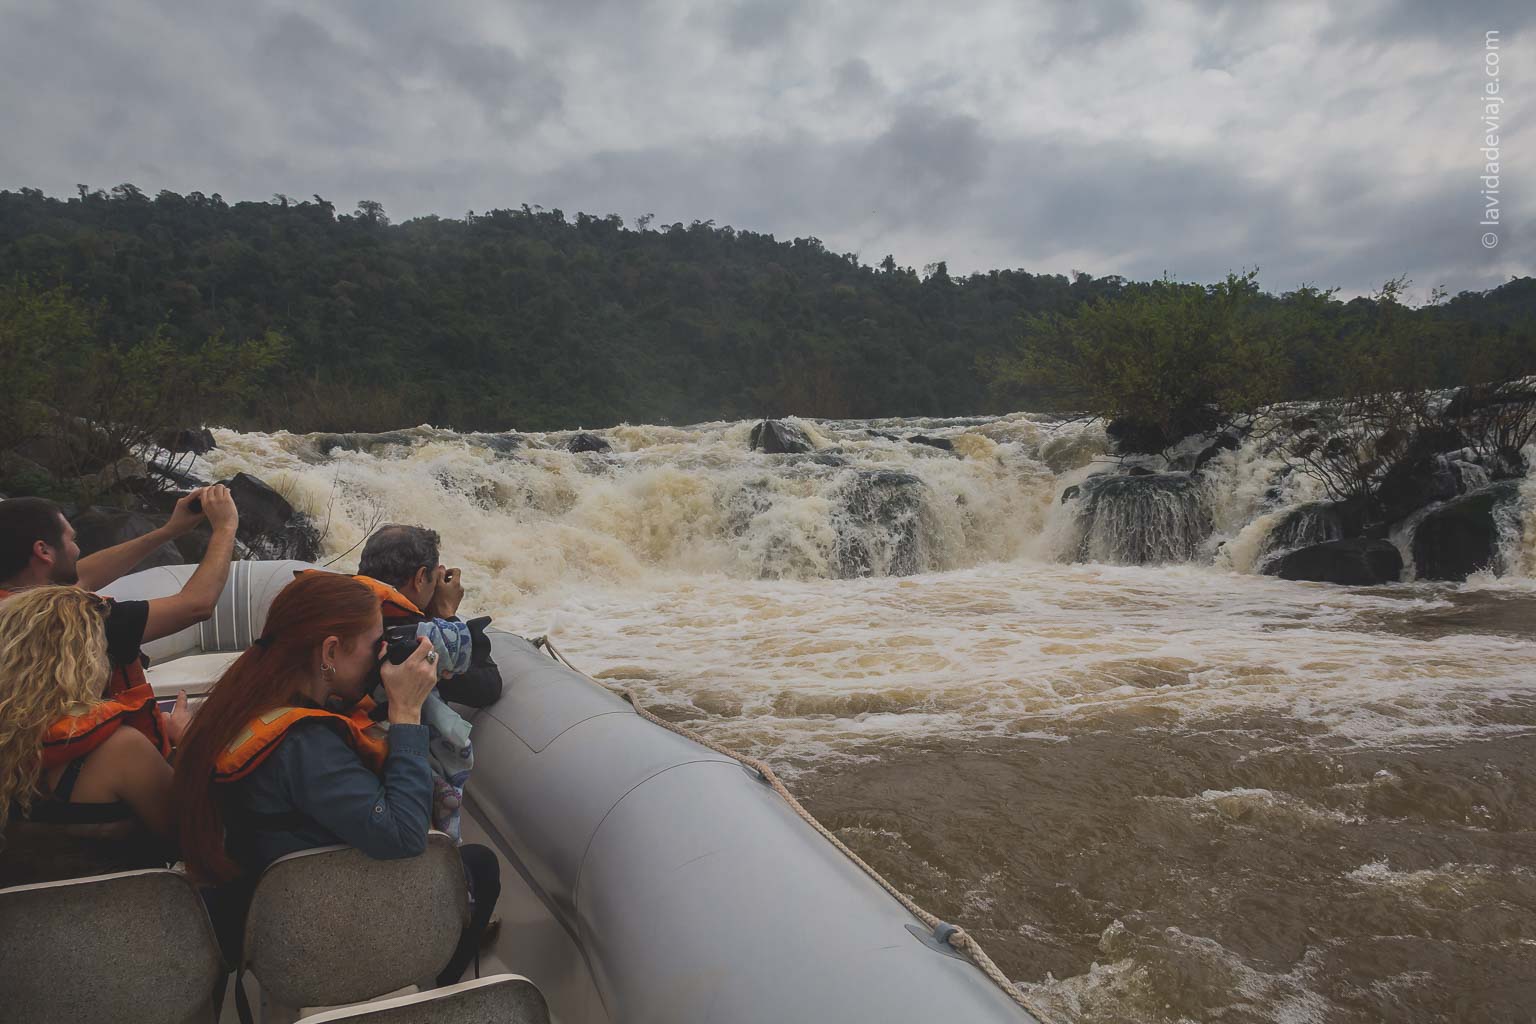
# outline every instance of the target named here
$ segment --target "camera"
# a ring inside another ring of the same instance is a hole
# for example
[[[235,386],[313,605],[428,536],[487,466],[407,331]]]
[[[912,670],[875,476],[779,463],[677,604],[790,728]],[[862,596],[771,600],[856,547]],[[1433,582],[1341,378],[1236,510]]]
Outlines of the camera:
[[[386,627],[384,637],[387,647],[384,657],[389,663],[397,665],[404,663],[416,650],[418,646],[417,624],[408,623]]]

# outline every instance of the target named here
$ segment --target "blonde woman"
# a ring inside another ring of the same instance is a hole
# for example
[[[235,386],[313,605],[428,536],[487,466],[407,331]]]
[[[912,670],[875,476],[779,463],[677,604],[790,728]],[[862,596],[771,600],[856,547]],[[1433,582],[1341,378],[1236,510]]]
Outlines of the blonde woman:
[[[173,773],[167,759],[188,718],[183,700],[171,716],[161,714],[149,685],[134,686],[107,700],[101,699],[101,681],[108,672],[107,620],[113,603],[78,587],[45,586],[17,593],[0,604],[0,836],[0,885],[164,864],[175,828],[171,797]]]

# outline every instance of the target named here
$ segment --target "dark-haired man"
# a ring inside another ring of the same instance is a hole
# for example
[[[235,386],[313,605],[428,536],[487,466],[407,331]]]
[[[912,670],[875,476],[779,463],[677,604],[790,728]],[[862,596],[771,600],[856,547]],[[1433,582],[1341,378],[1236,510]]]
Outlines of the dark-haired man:
[[[178,500],[167,522],[155,531],[81,558],[74,529],[55,503],[35,496],[0,500],[0,601],[16,590],[48,585],[78,585],[91,591],[104,587],[126,573],[162,545],[192,530],[206,517],[213,534],[201,563],[177,594],[147,601],[112,601],[106,632],[112,669],[104,694],[111,695],[146,682],[141,644],[166,636],[211,617],[224,587],[233,555],[238,513],[227,488],[217,485],[197,489]]]
[[[490,657],[489,643],[483,632],[488,619],[462,623],[456,616],[464,595],[461,570],[442,566],[439,557],[440,536],[434,531],[416,526],[392,524],[381,527],[369,537],[361,554],[358,575],[365,582],[371,579],[381,584],[381,606],[386,626],[440,620],[457,625],[472,636],[473,649],[469,669],[441,682],[439,689],[444,699],[473,707],[485,707],[499,698],[503,686],[499,671]]]

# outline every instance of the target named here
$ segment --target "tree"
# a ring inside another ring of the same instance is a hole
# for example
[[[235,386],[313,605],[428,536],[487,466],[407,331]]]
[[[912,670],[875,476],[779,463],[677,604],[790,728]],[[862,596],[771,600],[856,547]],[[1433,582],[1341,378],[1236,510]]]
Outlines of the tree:
[[[382,204],[378,201],[365,199],[358,202],[357,209],[360,217],[375,226],[382,227],[388,226],[390,222]]]
[[[992,363],[1000,385],[1041,389],[1059,403],[1108,420],[1122,419],[1153,427],[1170,443],[1200,425],[1273,401],[1286,394],[1288,373],[1282,353],[1306,328],[1297,317],[1254,315],[1260,296],[1254,271],[1232,275],[1216,285],[1185,284],[1166,278],[1084,303],[1069,313],[1047,313],[1028,317],[1018,346]]]
[[[13,386],[12,398],[0,411],[0,476],[42,472],[57,482],[48,489],[58,497],[86,501],[114,481],[109,478],[121,458],[141,452],[169,431],[202,423],[265,387],[287,354],[287,340],[275,332],[236,343],[215,335],[188,349],[176,345],[162,327],[128,344],[101,343],[99,313],[65,287],[40,290],[21,280],[0,288],[0,375]],[[39,491],[38,480],[28,479],[26,490]]]
[[[1368,301],[1340,302],[1330,293],[1307,288],[1279,296],[1242,290],[1241,346],[1212,340],[1222,298],[1201,286],[1010,270],[922,277],[889,257],[873,268],[810,237],[787,240],[699,220],[670,226],[525,206],[486,210],[470,218],[418,218],[394,225],[372,199],[342,217],[327,199],[233,203],[194,191],[141,202],[84,188],[65,202],[36,190],[0,191],[0,266],[35,283],[65,284],[93,315],[85,348],[124,349],[160,333],[178,353],[195,352],[215,335],[243,344],[277,331],[289,341],[271,386],[240,393],[218,409],[219,423],[249,429],[370,430],[432,422],[468,430],[538,429],[659,420],[686,422],[757,415],[768,404],[798,415],[946,415],[1024,408],[1081,411],[1096,389],[1128,395],[1142,379],[1170,384],[1141,403],[1151,410],[1189,390],[1221,391],[1220,401],[1322,397],[1337,384],[1337,346],[1367,323]],[[1507,378],[1536,354],[1536,280],[1520,279],[1488,293],[1468,293],[1428,309],[1403,308],[1401,324],[1434,323],[1444,336],[1421,368],[1434,386]],[[1028,351],[1045,365],[1104,358],[1119,376],[1106,385],[1023,365]],[[1158,358],[1112,357],[1126,332],[1149,332]],[[1217,356],[1203,361],[1184,350],[1201,338]],[[1200,330],[1174,328],[1180,315]]]

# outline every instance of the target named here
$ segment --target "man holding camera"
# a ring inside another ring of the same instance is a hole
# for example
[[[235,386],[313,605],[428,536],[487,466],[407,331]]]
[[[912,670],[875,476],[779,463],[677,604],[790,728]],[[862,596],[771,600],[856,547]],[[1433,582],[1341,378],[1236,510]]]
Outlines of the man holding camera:
[[[439,534],[418,526],[392,524],[381,527],[365,542],[357,575],[365,582],[371,580],[383,586],[377,587],[386,628],[427,624],[433,626],[435,647],[468,642],[467,668],[441,680],[438,691],[448,701],[472,707],[486,707],[500,697],[502,684],[499,671],[490,655],[490,644],[484,633],[489,617],[464,622],[456,616],[464,595],[460,569],[443,567],[439,559]]]
[[[162,545],[186,533],[207,520],[213,531],[202,561],[178,593],[150,601],[112,601],[106,627],[111,674],[103,694],[110,697],[146,682],[141,644],[166,636],[211,617],[223,590],[232,558],[239,515],[228,489],[218,484],[197,489],[179,499],[165,524],[157,530],[81,558],[74,530],[56,503],[35,496],[0,500],[0,601],[14,591],[45,585],[76,585],[94,592],[125,574]],[[184,710],[185,701],[179,700],[178,711]]]

